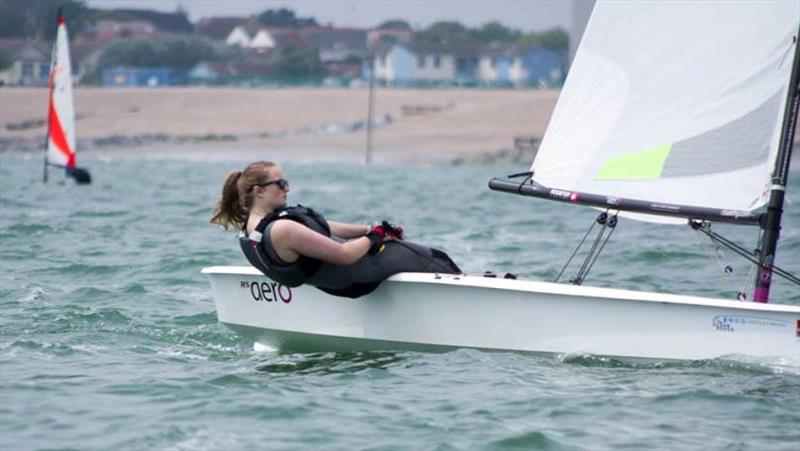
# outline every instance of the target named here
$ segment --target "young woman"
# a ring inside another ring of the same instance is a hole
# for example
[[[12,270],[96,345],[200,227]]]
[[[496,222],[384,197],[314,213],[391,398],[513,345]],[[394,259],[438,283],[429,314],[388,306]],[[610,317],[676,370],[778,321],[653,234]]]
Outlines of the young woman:
[[[357,297],[372,291],[386,278],[398,272],[421,272],[460,273],[460,270],[444,252],[403,241],[403,230],[384,221],[381,225],[373,226],[326,221],[320,214],[309,208],[301,206],[287,206],[288,183],[280,166],[268,161],[250,163],[244,171],[231,173],[224,183],[221,196],[211,222],[227,228],[232,226],[241,229],[240,244],[249,262],[269,277],[284,285],[295,286],[308,283],[332,294],[351,297]]]

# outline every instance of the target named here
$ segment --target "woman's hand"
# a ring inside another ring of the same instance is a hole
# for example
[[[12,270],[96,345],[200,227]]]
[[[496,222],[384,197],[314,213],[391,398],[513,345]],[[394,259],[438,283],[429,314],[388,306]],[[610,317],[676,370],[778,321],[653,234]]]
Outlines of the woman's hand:
[[[393,224],[385,220],[383,220],[381,224],[382,227],[386,233],[390,238],[394,238],[402,240],[404,237],[404,230],[402,226]]]

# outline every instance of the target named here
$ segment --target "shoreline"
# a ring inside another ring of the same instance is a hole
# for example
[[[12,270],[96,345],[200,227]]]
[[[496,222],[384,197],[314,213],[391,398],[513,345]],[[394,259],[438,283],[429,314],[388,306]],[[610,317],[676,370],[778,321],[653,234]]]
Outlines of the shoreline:
[[[262,89],[240,88],[77,88],[75,92],[77,144],[79,154],[115,152],[156,154],[168,148],[171,152],[202,153],[217,156],[245,151],[279,153],[288,158],[363,160],[367,144],[366,120],[368,92],[362,88],[280,88]],[[531,156],[526,152],[514,150],[514,137],[541,138],[560,91],[452,89],[423,90],[378,88],[375,94],[372,147],[376,163],[463,163],[501,160],[530,162]],[[0,103],[6,105],[0,118],[0,151],[39,151],[46,131],[44,118],[47,96],[46,88],[0,88]]]

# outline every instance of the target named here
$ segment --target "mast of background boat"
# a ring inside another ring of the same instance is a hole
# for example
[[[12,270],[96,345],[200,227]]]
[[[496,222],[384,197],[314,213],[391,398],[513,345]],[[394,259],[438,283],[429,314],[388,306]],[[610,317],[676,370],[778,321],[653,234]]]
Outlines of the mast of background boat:
[[[375,56],[373,52],[370,58],[369,90],[368,99],[368,111],[366,123],[367,139],[367,143],[365,159],[365,165],[369,165],[372,160],[372,121],[374,105],[374,88]]]
[[[50,137],[50,127],[52,110],[53,94],[53,84],[54,64],[56,60],[56,55],[58,42],[57,38],[58,28],[63,20],[62,11],[59,7],[58,12],[56,28],[56,39],[51,52],[51,62],[48,74],[49,81],[48,100],[48,110],[47,131],[45,139],[44,154],[43,182],[48,183],[49,171],[48,150]]]
[[[800,100],[800,55],[798,39],[800,28],[792,41],[795,48],[792,70],[783,120],[780,143],[773,173],[771,191],[767,211],[761,221],[762,237],[759,259],[759,265],[754,286],[753,302],[768,303],[773,268],[775,260],[775,254],[779,237],[781,218],[791,156],[792,145]]]

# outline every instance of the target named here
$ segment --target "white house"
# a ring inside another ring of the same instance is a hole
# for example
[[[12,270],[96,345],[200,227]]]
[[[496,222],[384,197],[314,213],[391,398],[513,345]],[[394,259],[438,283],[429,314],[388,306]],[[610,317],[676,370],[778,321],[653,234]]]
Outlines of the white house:
[[[251,39],[246,27],[242,25],[238,25],[233,28],[228,36],[224,41],[229,45],[234,45],[246,48],[248,47]]]

